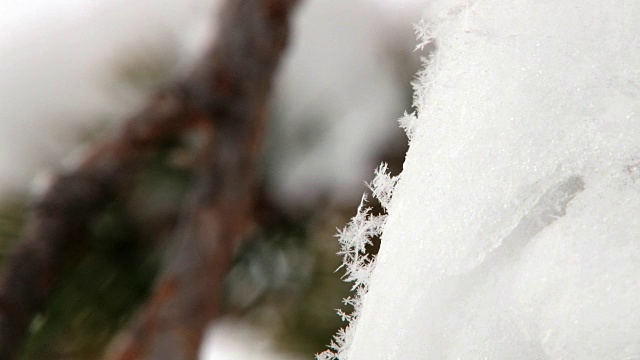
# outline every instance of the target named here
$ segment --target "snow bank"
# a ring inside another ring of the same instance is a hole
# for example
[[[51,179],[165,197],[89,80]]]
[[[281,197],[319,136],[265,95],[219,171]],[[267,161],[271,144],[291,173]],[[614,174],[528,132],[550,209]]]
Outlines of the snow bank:
[[[640,21],[640,2],[607,0],[560,1],[439,1],[433,4],[439,19],[422,34],[425,39],[435,38],[439,49],[419,79],[415,99],[417,118],[405,117],[402,124],[411,131],[411,142],[404,168],[390,202],[382,236],[382,246],[370,280],[361,285],[368,290],[353,322],[354,334],[345,336],[336,356],[345,359],[640,359],[640,203]]]

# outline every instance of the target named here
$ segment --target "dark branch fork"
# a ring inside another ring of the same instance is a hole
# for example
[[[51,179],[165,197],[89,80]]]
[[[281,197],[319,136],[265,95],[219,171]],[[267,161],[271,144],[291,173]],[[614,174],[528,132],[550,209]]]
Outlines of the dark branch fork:
[[[22,240],[6,263],[0,283],[0,359],[10,359],[15,357],[32,318],[40,310],[55,284],[69,250],[86,239],[88,225],[107,203],[131,184],[132,178],[162,144],[198,123],[209,137],[196,173],[197,182],[176,232],[172,254],[168,258],[151,297],[136,318],[130,330],[121,335],[110,357],[116,359],[196,359],[201,339],[208,323],[220,315],[221,283],[233,260],[234,253],[250,227],[255,198],[256,173],[266,119],[267,102],[274,74],[287,43],[290,15],[299,0],[228,0],[221,14],[221,26],[214,45],[189,75],[156,94],[142,111],[128,119],[116,135],[96,146],[75,171],[59,176],[35,205]]]

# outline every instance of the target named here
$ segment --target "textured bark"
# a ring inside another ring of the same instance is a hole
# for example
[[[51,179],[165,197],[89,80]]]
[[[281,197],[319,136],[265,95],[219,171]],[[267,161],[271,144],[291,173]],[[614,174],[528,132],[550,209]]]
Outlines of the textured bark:
[[[176,233],[174,245],[152,295],[130,329],[120,337],[111,356],[115,359],[196,359],[205,326],[220,314],[221,284],[233,260],[234,253],[250,227],[255,197],[255,177],[265,124],[267,100],[273,77],[287,42],[289,17],[298,0],[229,0],[221,14],[221,26],[214,45],[190,74],[157,94],[142,111],[127,120],[119,133],[95,147],[74,171],[59,176],[35,205],[22,240],[6,263],[0,282],[0,359],[11,359],[16,356],[31,319],[40,310],[57,281],[69,251],[86,239],[88,225],[110,200],[129,186],[135,174],[161,145],[195,125],[208,139],[199,159],[197,182]]]

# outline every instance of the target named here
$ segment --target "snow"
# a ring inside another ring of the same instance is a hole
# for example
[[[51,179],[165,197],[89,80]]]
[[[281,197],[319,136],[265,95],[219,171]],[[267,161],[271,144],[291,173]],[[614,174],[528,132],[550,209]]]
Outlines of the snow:
[[[366,194],[361,201],[357,213],[345,227],[339,231],[337,236],[339,240],[340,250],[337,254],[342,257],[342,263],[345,270],[344,281],[353,283],[352,290],[355,294],[344,299],[342,303],[351,307],[352,311],[348,313],[339,309],[338,314],[342,320],[349,323],[346,327],[339,330],[329,345],[330,349],[316,356],[318,360],[329,360],[335,358],[342,359],[351,345],[353,337],[353,332],[358,320],[362,306],[362,299],[367,292],[372,270],[375,266],[375,258],[367,253],[366,247],[373,244],[373,238],[381,235],[387,218],[387,214],[371,214],[371,207],[365,207],[367,200]],[[387,164],[382,164],[376,171],[376,178],[369,186],[374,196],[378,199],[384,210],[387,210],[398,177],[390,177],[387,173]]]
[[[609,0],[561,1],[457,1],[436,1],[430,13],[439,14],[421,37],[436,39],[438,49],[417,81],[415,100],[416,116],[406,115],[401,122],[411,132],[410,146],[401,177],[378,180],[385,185],[396,181],[382,232],[382,245],[374,266],[365,263],[365,271],[350,270],[363,298],[336,354],[326,353],[319,358],[362,359],[640,359],[640,240],[640,46],[638,42],[640,3]]]

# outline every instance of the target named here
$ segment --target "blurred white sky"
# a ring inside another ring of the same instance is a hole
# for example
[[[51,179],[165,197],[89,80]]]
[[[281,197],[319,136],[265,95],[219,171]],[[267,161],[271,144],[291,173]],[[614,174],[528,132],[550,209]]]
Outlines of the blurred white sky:
[[[39,22],[48,18],[70,18],[88,15],[96,4],[103,2],[105,0],[2,0],[0,3],[0,39],[3,41],[9,41],[16,31],[30,31],[38,28]],[[376,3],[390,10],[415,9],[416,5],[423,4],[425,0],[370,0],[371,2]]]
[[[8,1],[0,2],[0,196],[9,189],[20,189],[42,168],[57,164],[78,140],[81,131],[96,126],[96,122],[118,115],[130,108],[132,104],[122,104],[122,97],[116,98],[113,88],[114,67],[126,54],[139,55],[147,50],[176,45],[185,48],[180,53],[186,57],[193,56],[206,39],[207,27],[213,9],[209,0],[138,0],[131,2],[124,0],[101,1],[95,0]]]
[[[3,41],[8,41],[20,31],[26,31],[38,28],[39,22],[48,18],[66,18],[80,16],[87,13],[99,0],[28,0],[24,1],[14,0],[3,0],[0,4],[0,38]]]
[[[11,189],[21,189],[40,169],[57,165],[78,139],[80,130],[95,126],[96,118],[105,119],[128,110],[108,91],[115,63],[128,52],[166,46],[167,40],[176,42],[186,60],[196,55],[211,33],[212,0],[110,0],[0,0],[0,195]],[[307,28],[300,20],[300,32],[296,28],[291,51],[291,69],[282,71],[282,77],[297,84],[308,83],[308,90],[292,92],[300,102],[314,101],[316,108],[331,109],[334,124],[347,123],[348,118],[360,119],[360,125],[350,126],[355,132],[372,117],[395,126],[395,119],[401,115],[394,110],[386,113],[380,110],[381,104],[373,98],[386,98],[383,84],[369,87],[369,94],[361,90],[363,81],[374,82],[379,78],[391,85],[384,72],[391,71],[388,64],[380,64],[381,43],[392,43],[393,34],[410,31],[410,24],[419,20],[419,4],[428,0],[353,0],[349,1],[307,0],[298,15],[309,19]],[[363,175],[366,179],[375,164],[356,167],[367,174],[344,170],[354,169],[353,162],[368,151],[353,142],[365,145],[369,142],[365,137],[346,139],[333,129],[333,141],[356,150],[351,157],[339,156],[349,149],[331,147],[328,141],[324,149],[313,149],[301,159],[286,159],[283,178],[290,179],[285,187],[301,194],[316,186],[317,179],[338,186],[361,186]],[[378,110],[344,109],[352,104],[357,93],[362,106],[374,106]],[[406,48],[411,48],[412,35],[408,35]],[[317,56],[304,55],[304,51],[315,51]],[[297,64],[309,64],[302,69],[294,69]],[[341,88],[340,92],[334,94],[330,87]],[[339,45],[340,50],[330,48],[334,43]],[[321,14],[316,16],[312,13],[319,9]],[[322,74],[330,74],[333,82]]]

